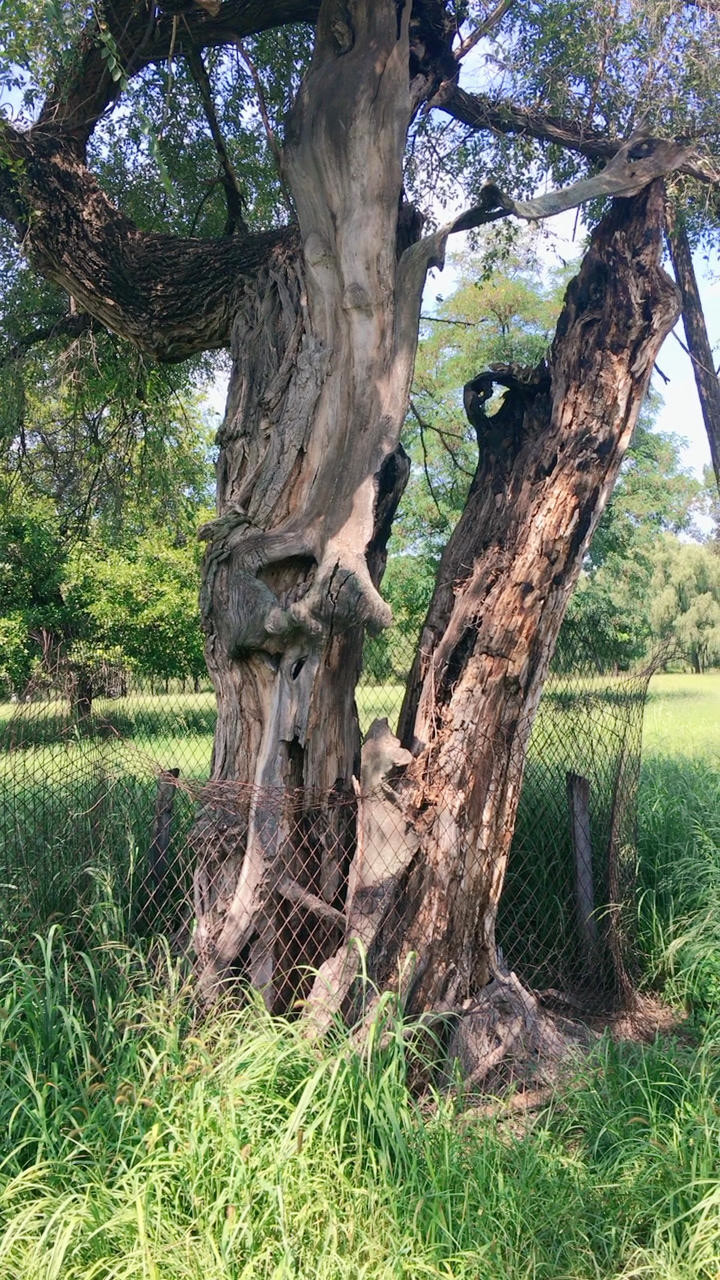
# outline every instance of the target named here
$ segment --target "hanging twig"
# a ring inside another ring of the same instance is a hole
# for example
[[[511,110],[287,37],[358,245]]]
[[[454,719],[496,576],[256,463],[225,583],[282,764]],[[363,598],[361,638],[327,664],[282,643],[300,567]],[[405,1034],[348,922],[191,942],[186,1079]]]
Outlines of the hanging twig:
[[[446,527],[448,523],[447,518],[440,505],[439,500],[435,492],[429,468],[428,456],[424,433],[427,425],[415,406],[411,398],[409,402],[409,407],[419,426],[420,430],[420,438],[423,457],[423,468],[430,495],[437,512]]]
[[[241,38],[234,41],[241,60],[249,74],[253,83],[257,98],[259,110],[269,146],[275,160],[281,189],[284,201],[289,212],[294,216],[294,206],[291,194],[284,181],[283,172],[282,151],[272,126],[261,80],[255,64],[247,52]]]

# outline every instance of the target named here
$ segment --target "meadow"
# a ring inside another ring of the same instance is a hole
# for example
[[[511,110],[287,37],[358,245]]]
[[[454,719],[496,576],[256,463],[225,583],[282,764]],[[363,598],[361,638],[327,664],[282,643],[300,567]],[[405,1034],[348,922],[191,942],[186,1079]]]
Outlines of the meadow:
[[[419,1056],[428,1054],[393,1001],[383,1000],[367,1047],[359,1053],[341,1032],[321,1047],[304,1039],[297,1025],[270,1018],[256,1005],[197,1021],[183,977],[165,953],[146,959],[129,942],[126,919],[107,879],[94,879],[79,909],[35,939],[4,946],[0,971],[0,1242],[1,1280],[379,1280],[640,1280],[719,1280],[720,1259],[720,674],[654,677],[648,706],[640,787],[638,940],[642,989],[675,1010],[675,1024],[649,1043],[617,1042],[603,1033],[541,1106],[520,1115],[503,1101],[492,1112],[426,1086],[418,1092]],[[53,747],[39,744],[46,782],[56,780],[61,751],[83,751],[82,742]],[[202,739],[203,726],[189,717],[186,730]],[[62,846],[61,799],[53,838]]]

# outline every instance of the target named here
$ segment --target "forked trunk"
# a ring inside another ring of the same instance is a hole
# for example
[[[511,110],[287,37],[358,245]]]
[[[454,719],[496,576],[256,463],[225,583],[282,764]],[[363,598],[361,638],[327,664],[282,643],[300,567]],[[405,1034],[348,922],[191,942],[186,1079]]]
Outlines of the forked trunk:
[[[360,948],[376,981],[393,984],[402,970],[411,1008],[453,1007],[482,990],[495,967],[494,922],[514,820],[529,728],[567,599],[630,437],[658,347],[675,318],[675,288],[658,266],[663,218],[662,185],[616,205],[599,230],[581,273],[570,289],[548,367],[533,371],[504,370],[468,386],[468,404],[478,423],[480,462],[466,511],[446,550],[403,710],[402,745],[377,724],[361,753],[354,699],[364,633],[388,625],[391,617],[377,590],[390,525],[409,467],[398,444],[412,371],[427,250],[397,247],[402,155],[409,113],[407,6],[383,3],[323,7],[312,68],[291,118],[284,170],[300,221],[297,251],[282,250],[242,298],[233,332],[233,370],[218,467],[218,517],[208,526],[203,595],[208,661],[219,699],[212,777],[196,829],[196,946],[200,987],[207,1000],[236,971],[262,990],[270,1008],[286,1008],[302,996],[320,1025],[352,1008]],[[496,417],[480,414],[481,400],[494,380],[509,388]]]
[[[595,234],[579,276],[570,284],[548,364],[533,370],[498,368],[466,384],[465,405],[478,434],[479,460],[466,508],[445,550],[405,696],[395,757],[385,744],[385,769],[412,760],[392,789],[360,809],[382,811],[384,875],[367,887],[383,904],[370,923],[351,902],[345,946],[321,968],[311,997],[314,1016],[322,1027],[337,1010],[352,1008],[353,934],[368,948],[367,969],[379,987],[402,980],[406,1006],[412,1011],[467,1008],[496,973],[495,921],[514,825],[530,729],[565,608],[595,526],[609,497],[646,391],[657,350],[678,315],[677,290],[659,266],[665,193],[660,182],[636,198],[617,201]],[[495,383],[508,388],[499,412],[486,417],[483,405]],[[366,845],[378,827],[372,812],[361,833]],[[377,745],[369,743],[362,755],[377,759]],[[377,787],[380,771],[366,781]]]

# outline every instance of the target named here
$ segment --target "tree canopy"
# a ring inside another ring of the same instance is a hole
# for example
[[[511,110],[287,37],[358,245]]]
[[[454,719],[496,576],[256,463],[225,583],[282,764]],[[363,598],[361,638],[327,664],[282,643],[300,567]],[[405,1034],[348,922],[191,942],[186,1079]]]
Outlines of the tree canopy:
[[[81,0],[38,7],[29,0],[6,0],[0,20],[0,85],[4,91],[0,214],[23,248],[20,259],[6,230],[2,243],[5,351],[16,357],[40,339],[57,345],[92,324],[84,308],[150,356],[173,360],[225,344],[227,337],[226,272],[252,270],[275,242],[292,234],[293,202],[282,174],[283,123],[311,57],[318,0],[235,0],[146,6],[134,0],[88,5]],[[710,0],[664,0],[486,4],[476,0],[416,0],[411,23],[411,93],[416,105],[408,137],[404,179],[407,196],[432,220],[440,200],[475,201],[489,176],[518,198],[534,192],[545,178],[564,184],[604,164],[637,126],[691,140],[691,146],[671,186],[694,244],[713,237],[718,223],[717,166],[720,131],[715,105],[720,78],[716,12]],[[186,289],[197,289],[199,325],[182,315]],[[29,259],[62,290],[43,284],[22,265]],[[157,286],[148,292],[137,287],[145,273]]]

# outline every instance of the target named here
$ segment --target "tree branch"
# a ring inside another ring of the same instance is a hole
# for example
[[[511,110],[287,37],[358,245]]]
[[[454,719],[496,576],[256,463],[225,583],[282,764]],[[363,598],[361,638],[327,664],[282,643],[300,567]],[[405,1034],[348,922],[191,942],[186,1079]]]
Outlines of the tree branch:
[[[237,228],[247,234],[248,229],[243,216],[243,199],[234,170],[231,164],[214,105],[211,82],[201,54],[190,45],[186,53],[187,60],[198,90],[210,131],[220,163],[222,174],[222,182],[225,192],[228,215],[224,233],[231,236]]]
[[[593,161],[611,160],[623,145],[621,141],[563,118],[479,94],[469,94],[456,86],[449,86],[431,101],[430,106],[444,111],[458,121],[474,129],[494,131],[505,134],[516,134],[555,144],[583,155]],[[710,161],[700,157],[696,150],[688,147],[686,159],[678,166],[679,171],[706,183],[715,184],[720,182],[720,170]]]
[[[269,147],[273,155],[285,204],[291,218],[295,216],[295,212],[291,195],[285,183],[283,172],[282,151],[273,130],[260,77],[256,67],[246,50],[241,40],[237,40],[236,45],[239,56],[246,68],[253,82],[263,126]]]
[[[61,135],[83,149],[101,115],[119,98],[124,82],[150,64],[166,61],[172,46],[175,55],[185,55],[189,51],[232,44],[238,39],[291,23],[314,22],[319,8],[319,0],[225,0],[215,15],[196,4],[186,11],[178,4],[145,5],[134,0],[115,0],[114,4],[104,6],[102,11],[108,25],[101,29],[94,15],[86,25],[70,69],[49,95],[36,127]],[[108,62],[108,51],[112,51],[121,73],[114,79]],[[180,10],[183,14],[183,24],[177,22]]]
[[[43,274],[74,296],[85,310],[156,360],[177,361],[198,351],[227,346],[234,306],[233,281],[239,287],[244,278],[252,277],[277,253],[294,244],[294,231],[283,229],[256,235],[210,240],[144,233],[114,207],[73,150],[35,130],[22,135],[0,120],[0,215],[10,220],[22,238],[22,250]]]
[[[473,229],[512,215],[531,221],[537,221],[600,197],[628,197],[639,193],[654,180],[680,168],[693,152],[677,142],[635,134],[618,148],[613,158],[602,171],[558,191],[545,194],[529,201],[515,201],[493,184],[489,184],[481,191],[478,203],[433,233],[407,248],[401,257],[396,287],[396,329],[398,343],[407,341],[410,333],[415,331],[420,315],[420,300],[428,268],[443,266],[448,237],[452,234]]]
[[[720,381],[715,373],[713,357],[687,235],[678,219],[668,222],[668,240],[675,277],[681,293],[682,303],[683,323],[703,418],[705,424],[717,485],[720,490]]]
[[[495,8],[481,24],[467,37],[462,42],[454,51],[455,58],[459,62],[486,36],[499,24],[505,15],[515,4],[517,0],[500,0]]]

